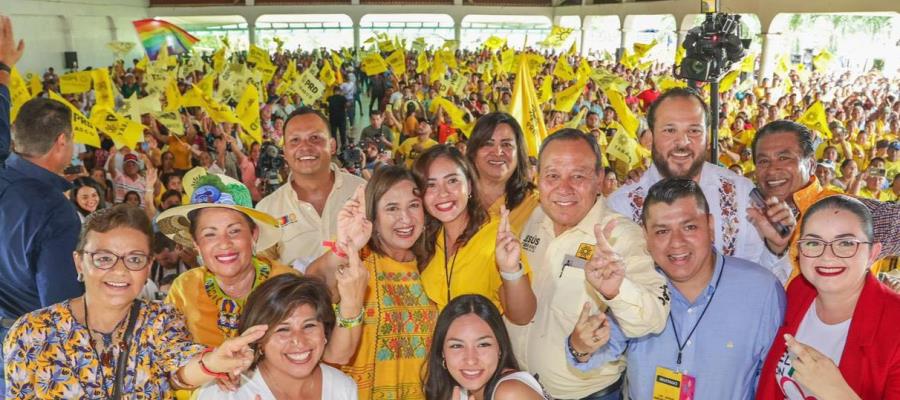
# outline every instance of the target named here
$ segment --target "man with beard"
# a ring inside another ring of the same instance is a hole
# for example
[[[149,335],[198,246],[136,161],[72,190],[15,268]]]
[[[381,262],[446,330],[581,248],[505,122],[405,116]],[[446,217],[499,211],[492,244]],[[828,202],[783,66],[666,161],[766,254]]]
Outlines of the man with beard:
[[[326,251],[321,242],[335,237],[337,213],[348,199],[352,196],[358,186],[366,182],[360,178],[339,169],[330,162],[337,149],[337,139],[331,137],[327,118],[318,111],[308,108],[300,108],[289,114],[284,127],[284,158],[290,169],[290,174],[285,184],[257,204],[256,209],[267,213],[278,220],[282,231],[282,238],[279,245],[281,263],[290,264],[301,270]]]
[[[695,91],[685,88],[675,88],[664,93],[651,106],[648,112],[648,124],[653,134],[652,151],[653,164],[638,182],[623,186],[609,197],[608,204],[614,210],[640,223],[644,200],[650,187],[664,178],[676,178],[691,179],[700,184],[715,220],[715,248],[723,255],[737,257],[755,262],[771,270],[782,283],[786,282],[791,269],[789,260],[784,258],[789,242],[789,236],[783,237],[772,228],[773,222],[779,222],[791,228],[797,224],[787,205],[781,200],[769,199],[766,218],[761,218],[762,214],[751,214],[750,192],[755,187],[750,180],[729,170],[706,161],[708,143],[707,128],[709,108]]]

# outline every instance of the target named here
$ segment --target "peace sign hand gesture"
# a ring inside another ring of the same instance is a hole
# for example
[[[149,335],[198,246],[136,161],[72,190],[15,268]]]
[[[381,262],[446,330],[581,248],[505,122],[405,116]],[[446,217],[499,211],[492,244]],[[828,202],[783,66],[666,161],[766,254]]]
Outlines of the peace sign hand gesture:
[[[589,283],[602,295],[607,299],[614,299],[618,294],[620,288],[625,276],[625,266],[623,258],[613,249],[608,240],[613,230],[617,224],[617,220],[612,220],[601,229],[600,224],[595,224],[594,229],[596,240],[595,250],[592,258],[585,266],[585,276]]]
[[[608,342],[610,337],[610,326],[604,313],[591,314],[591,308],[592,306],[590,302],[585,302],[581,313],[569,340],[571,346],[576,352],[588,354],[587,358]],[[578,361],[585,361],[583,358]]]
[[[338,213],[337,218],[337,245],[344,251],[348,253],[353,252],[357,252],[365,246],[371,236],[373,227],[372,222],[366,218],[365,185],[360,185],[352,196]]]
[[[504,205],[501,208],[499,225],[495,248],[495,259],[499,270],[503,272],[514,273],[519,271],[520,246],[518,238],[511,231],[509,223],[509,211]]]

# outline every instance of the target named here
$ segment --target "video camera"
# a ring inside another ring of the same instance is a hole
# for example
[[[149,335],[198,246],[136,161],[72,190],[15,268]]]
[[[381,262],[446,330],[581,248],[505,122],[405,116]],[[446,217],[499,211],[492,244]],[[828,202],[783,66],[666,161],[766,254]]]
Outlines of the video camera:
[[[740,39],[741,33],[740,15],[720,13],[707,13],[704,20],[700,25],[689,30],[684,40],[685,56],[681,63],[678,76],[682,78],[697,81],[709,82],[718,81],[724,73],[729,70],[730,65],[741,60],[745,55],[745,50],[749,48],[751,39]]]
[[[260,154],[256,169],[256,175],[263,182],[262,192],[263,196],[270,194],[283,184],[280,172],[286,163],[280,148],[271,142],[265,142],[260,149]]]

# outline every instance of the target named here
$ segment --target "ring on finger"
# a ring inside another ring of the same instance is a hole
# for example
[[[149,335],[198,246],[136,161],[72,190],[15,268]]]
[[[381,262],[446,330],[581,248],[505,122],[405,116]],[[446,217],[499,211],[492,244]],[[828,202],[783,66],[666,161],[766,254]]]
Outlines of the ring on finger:
[[[602,339],[601,338],[597,336],[593,336],[592,339],[594,342],[598,342]]]

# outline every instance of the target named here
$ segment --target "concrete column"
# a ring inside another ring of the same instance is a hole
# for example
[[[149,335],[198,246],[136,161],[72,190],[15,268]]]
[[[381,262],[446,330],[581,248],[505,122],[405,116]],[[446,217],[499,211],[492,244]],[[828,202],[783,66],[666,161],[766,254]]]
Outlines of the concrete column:
[[[454,39],[458,42],[456,43],[461,43],[461,21],[456,21],[454,17]]]
[[[248,38],[249,44],[253,45],[257,45],[256,38],[255,19],[252,20],[248,19],[247,22]]]
[[[358,55],[360,48],[361,44],[360,35],[360,31],[359,20],[354,20],[353,23],[353,34],[354,36],[353,45],[356,52]]]
[[[769,33],[765,32],[761,34],[762,42],[762,50],[759,75],[760,79],[773,75],[776,59],[783,51],[783,35],[780,33]]]

